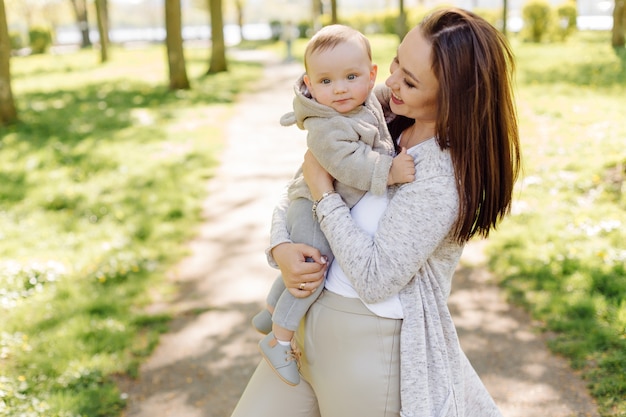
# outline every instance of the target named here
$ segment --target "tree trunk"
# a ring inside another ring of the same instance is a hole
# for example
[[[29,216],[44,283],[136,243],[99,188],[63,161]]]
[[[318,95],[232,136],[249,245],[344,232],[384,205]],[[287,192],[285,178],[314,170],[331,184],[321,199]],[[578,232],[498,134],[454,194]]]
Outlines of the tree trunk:
[[[612,46],[616,48],[623,48],[626,44],[625,40],[626,24],[626,0],[615,0],[613,15],[612,42]]]
[[[321,0],[312,0],[312,11],[313,31],[314,33],[318,31],[321,27],[321,17],[323,12],[322,8],[323,9]]]
[[[78,26],[82,36],[81,48],[86,48],[91,46],[91,43],[89,35],[89,26],[86,0],[70,0],[72,4],[76,17]]]
[[[100,42],[100,47],[101,63],[108,62],[109,31],[108,22],[108,5],[107,0],[96,0],[95,2],[96,6],[97,18]]]
[[[338,14],[337,0],[332,0],[330,1],[331,15],[331,22],[332,24],[336,24],[339,23]]]
[[[181,4],[180,0],[165,0],[165,7],[166,41],[167,52],[169,67],[169,90],[189,89],[190,85],[187,77],[183,46],[182,29]]]
[[[0,124],[6,126],[17,122],[17,113],[13,97],[11,85],[10,64],[11,48],[9,38],[7,21],[4,0],[0,0]]]
[[[404,0],[399,0],[399,13],[396,24],[396,31],[401,41],[408,31],[407,27],[406,14],[404,4]]]
[[[209,68],[206,74],[212,74],[227,71],[227,66],[225,52],[225,44],[223,26],[222,0],[209,0],[211,19],[211,55]]]
[[[236,3],[237,17],[237,21],[239,28],[240,35],[241,41],[245,41],[245,36],[243,26],[244,28],[244,1],[242,0],[237,0]]]

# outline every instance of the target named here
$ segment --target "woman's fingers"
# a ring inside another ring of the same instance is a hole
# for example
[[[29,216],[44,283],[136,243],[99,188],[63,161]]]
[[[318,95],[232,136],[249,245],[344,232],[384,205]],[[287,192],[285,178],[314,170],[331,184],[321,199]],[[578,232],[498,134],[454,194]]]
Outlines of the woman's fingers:
[[[286,287],[290,293],[296,297],[301,298],[305,297],[309,295],[322,284],[327,267],[326,262],[326,258],[321,255],[317,249],[304,244],[285,243],[275,247],[272,251],[272,255],[279,266]]]

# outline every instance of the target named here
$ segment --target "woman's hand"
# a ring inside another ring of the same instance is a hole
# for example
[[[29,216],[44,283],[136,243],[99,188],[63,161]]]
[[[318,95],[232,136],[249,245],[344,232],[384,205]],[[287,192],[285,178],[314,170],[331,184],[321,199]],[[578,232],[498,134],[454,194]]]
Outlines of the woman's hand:
[[[324,193],[334,190],[333,178],[319,163],[309,149],[304,156],[304,161],[302,165],[304,178],[310,190],[314,200],[319,200]]]
[[[304,244],[290,243],[284,243],[277,246],[272,249],[272,256],[280,268],[283,280],[288,291],[296,298],[303,298],[308,296],[321,285],[323,285],[323,281],[327,267],[326,258],[322,256],[316,248]]]

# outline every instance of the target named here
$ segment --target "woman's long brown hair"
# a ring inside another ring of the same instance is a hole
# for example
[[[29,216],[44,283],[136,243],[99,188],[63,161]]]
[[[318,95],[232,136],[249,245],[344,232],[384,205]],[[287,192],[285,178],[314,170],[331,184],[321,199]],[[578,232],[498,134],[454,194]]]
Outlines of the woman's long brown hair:
[[[505,38],[492,26],[483,19],[472,13],[459,9],[445,9],[434,12],[420,24],[420,30],[432,47],[432,69],[439,82],[439,110],[436,131],[439,146],[450,151],[454,167],[460,199],[460,208],[455,230],[455,238],[462,243],[476,235],[487,237],[489,233],[510,210],[514,184],[519,174],[521,161],[516,109],[512,91],[514,64],[513,54]]]

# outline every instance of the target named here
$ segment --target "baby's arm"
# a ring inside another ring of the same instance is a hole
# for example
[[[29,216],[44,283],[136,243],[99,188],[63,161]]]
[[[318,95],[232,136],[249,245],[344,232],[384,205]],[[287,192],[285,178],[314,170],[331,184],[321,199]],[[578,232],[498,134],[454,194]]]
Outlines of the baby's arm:
[[[391,167],[389,173],[387,185],[391,185],[411,182],[415,180],[415,163],[413,157],[407,153],[405,148],[402,148],[401,152],[397,156],[393,158]]]

